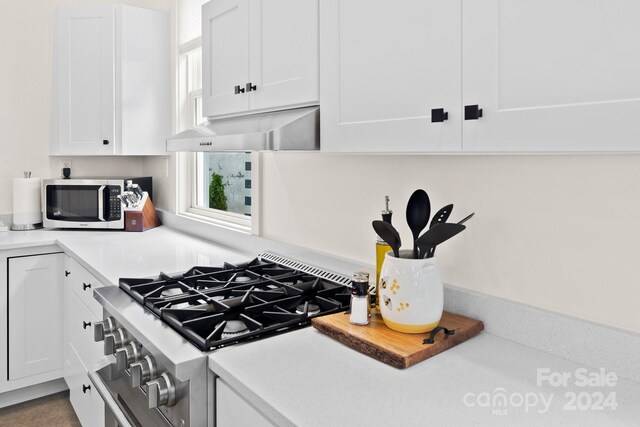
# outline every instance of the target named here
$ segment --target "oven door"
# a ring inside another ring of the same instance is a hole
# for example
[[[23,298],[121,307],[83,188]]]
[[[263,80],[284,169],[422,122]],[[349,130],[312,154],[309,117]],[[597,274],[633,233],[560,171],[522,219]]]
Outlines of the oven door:
[[[172,425],[162,413],[156,409],[149,409],[147,396],[143,389],[138,387],[132,388],[130,384],[130,378],[127,371],[117,372],[112,363],[94,371],[89,371],[88,377],[102,398],[105,404],[105,427],[131,427],[164,426],[171,427]]]

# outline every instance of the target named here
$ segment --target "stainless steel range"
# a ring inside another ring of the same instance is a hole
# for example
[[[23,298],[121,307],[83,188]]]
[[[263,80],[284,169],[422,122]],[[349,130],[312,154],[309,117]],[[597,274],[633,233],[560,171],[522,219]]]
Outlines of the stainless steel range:
[[[137,425],[204,426],[211,423],[212,411],[208,409],[214,398],[213,379],[207,368],[207,354],[217,348],[264,338],[310,325],[310,318],[349,309],[351,292],[348,277],[269,253],[243,264],[225,264],[218,267],[195,267],[181,274],[173,275],[162,274],[152,278],[121,278],[118,287],[107,287],[94,290],[94,296],[104,307],[104,320],[94,326],[95,340],[104,342],[105,355],[109,355],[109,364],[88,375],[105,401],[107,425],[133,426]]]

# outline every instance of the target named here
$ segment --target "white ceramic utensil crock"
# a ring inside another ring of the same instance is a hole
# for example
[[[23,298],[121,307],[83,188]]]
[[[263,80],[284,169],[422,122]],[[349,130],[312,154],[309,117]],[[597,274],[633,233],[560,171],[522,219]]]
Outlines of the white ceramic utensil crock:
[[[412,250],[401,250],[400,258],[396,258],[391,251],[386,253],[382,268],[379,289],[379,296],[380,312],[386,326],[393,330],[406,333],[423,333],[433,330],[438,324],[441,318],[443,310],[443,283],[437,267],[435,258],[421,259],[412,259]]]

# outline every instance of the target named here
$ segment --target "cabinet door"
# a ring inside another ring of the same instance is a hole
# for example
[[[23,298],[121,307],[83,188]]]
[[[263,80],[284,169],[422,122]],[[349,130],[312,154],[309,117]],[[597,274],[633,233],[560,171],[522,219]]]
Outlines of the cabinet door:
[[[640,2],[633,0],[463,0],[463,96],[465,105],[479,104],[483,111],[483,118],[465,121],[463,127],[464,151],[550,151],[623,151],[640,149],[640,127],[636,124],[640,113],[640,55]]]
[[[242,427],[246,426],[261,427],[269,427],[274,426],[267,419],[248,403],[224,382],[218,378],[216,381],[215,400],[216,408],[215,412],[216,416],[216,426],[221,427]]]
[[[256,87],[250,93],[250,110],[269,109],[296,105],[317,103],[319,99],[319,68],[318,33],[319,29],[318,0],[259,0],[251,2],[249,26],[250,42],[250,83]]]
[[[9,379],[12,380],[51,371],[63,369],[63,350],[64,332],[63,317],[64,295],[63,276],[64,254],[59,253],[43,255],[9,258],[8,297],[9,322],[8,333]]]
[[[385,152],[459,151],[461,147],[461,61],[460,54],[461,32],[461,0],[443,1],[429,0],[371,1],[363,0],[322,0],[320,4],[320,38],[321,96],[322,104],[321,125],[322,147],[323,151]],[[432,110],[441,108],[448,112],[448,121],[432,122]]]
[[[248,0],[213,0],[202,6],[203,98],[203,113],[204,117],[248,111],[249,106],[249,94],[245,92],[245,86],[249,77],[249,55]],[[240,86],[242,93],[235,93],[235,86]]]
[[[52,147],[52,154],[93,155],[104,155],[115,154],[116,150],[114,114],[114,73],[115,13],[113,5],[90,5],[70,8],[63,8],[58,11],[56,30],[57,45],[55,82],[57,95],[56,113],[57,119],[57,147]]]

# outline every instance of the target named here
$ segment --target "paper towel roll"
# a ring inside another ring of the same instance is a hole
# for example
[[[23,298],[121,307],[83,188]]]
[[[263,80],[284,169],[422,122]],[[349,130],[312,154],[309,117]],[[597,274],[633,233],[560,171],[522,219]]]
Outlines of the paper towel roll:
[[[13,181],[13,225],[32,225],[42,223],[41,194],[41,178],[15,178]]]

